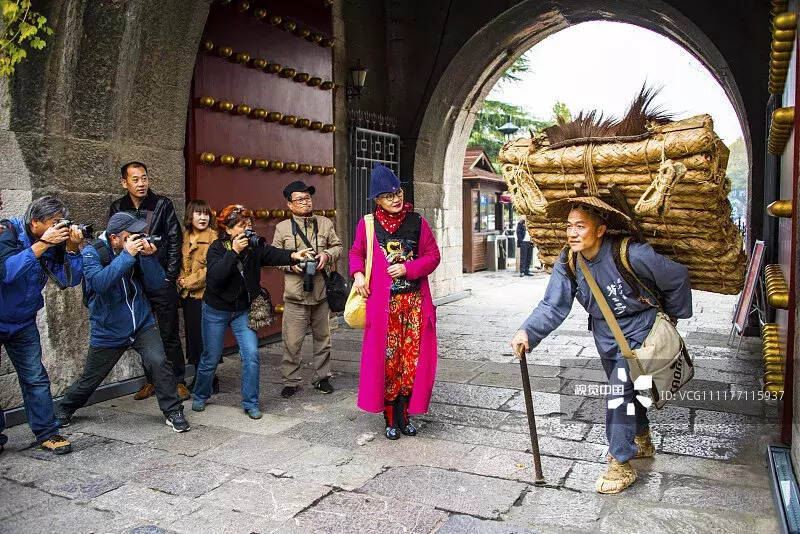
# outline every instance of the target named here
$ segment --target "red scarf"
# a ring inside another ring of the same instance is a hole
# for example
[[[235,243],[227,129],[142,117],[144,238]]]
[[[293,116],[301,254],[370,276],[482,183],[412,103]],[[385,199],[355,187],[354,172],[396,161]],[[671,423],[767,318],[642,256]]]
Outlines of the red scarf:
[[[378,221],[384,229],[385,229],[390,233],[394,233],[402,224],[407,214],[413,210],[413,206],[411,203],[405,202],[400,212],[394,214],[387,211],[378,205],[375,215]]]

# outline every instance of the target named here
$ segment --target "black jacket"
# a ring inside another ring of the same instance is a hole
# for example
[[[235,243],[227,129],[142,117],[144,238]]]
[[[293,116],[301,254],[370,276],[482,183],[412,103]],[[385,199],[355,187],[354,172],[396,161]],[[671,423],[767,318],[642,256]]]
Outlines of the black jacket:
[[[215,309],[232,312],[249,309],[250,300],[259,295],[261,266],[289,265],[295,263],[291,257],[292,251],[280,249],[269,245],[255,249],[248,247],[238,254],[226,248],[227,239],[216,239],[208,249],[206,259],[206,286],[203,298],[205,303]],[[237,260],[241,261],[243,268],[243,275],[239,271]]]
[[[169,281],[175,282],[179,275],[181,264],[182,234],[181,226],[175,211],[173,203],[169,198],[155,194],[149,189],[147,195],[143,200],[138,209],[135,208],[128,194],[114,201],[109,208],[109,218],[114,214],[120,211],[129,211],[134,213],[142,219],[147,219],[147,211],[152,212],[149,230],[149,234],[162,237],[161,243],[157,244],[158,249],[157,254],[159,262],[164,270]]]
[[[523,241],[527,232],[527,228],[526,228],[524,219],[520,219],[517,225],[516,230],[516,234],[517,240],[516,244],[520,248]]]

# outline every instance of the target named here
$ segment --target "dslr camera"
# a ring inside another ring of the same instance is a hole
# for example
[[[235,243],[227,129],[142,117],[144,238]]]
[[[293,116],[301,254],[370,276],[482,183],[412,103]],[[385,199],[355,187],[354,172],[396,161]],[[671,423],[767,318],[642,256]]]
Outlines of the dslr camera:
[[[90,224],[78,224],[69,219],[63,218],[57,221],[56,225],[61,224],[68,228],[72,226],[73,224],[77,224],[79,230],[82,234],[83,239],[93,239],[93,226]]]
[[[248,246],[252,248],[262,248],[266,246],[266,239],[263,237],[258,235],[254,230],[250,229],[245,229],[244,234],[248,240]]]
[[[160,244],[162,240],[162,236],[154,235],[141,235],[142,239],[152,245],[156,245]]]
[[[305,261],[299,263],[298,266],[301,269],[303,278],[303,292],[309,292],[313,291],[314,280],[317,270],[317,260],[310,256],[307,256]]]

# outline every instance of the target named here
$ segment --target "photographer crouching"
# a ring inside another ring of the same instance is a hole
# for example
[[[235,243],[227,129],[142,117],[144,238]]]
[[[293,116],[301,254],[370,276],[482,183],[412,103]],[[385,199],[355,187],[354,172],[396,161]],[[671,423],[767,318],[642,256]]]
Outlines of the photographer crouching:
[[[83,272],[82,260],[78,247],[84,236],[91,237],[91,226],[73,224],[65,218],[69,216],[68,208],[62,201],[52,196],[45,196],[30,204],[23,219],[16,218],[0,221],[3,231],[0,235],[0,336],[0,346],[4,346],[17,373],[28,423],[42,449],[58,454],[71,452],[70,442],[58,434],[59,424],[55,416],[49,378],[43,365],[40,338],[36,323],[37,312],[44,306],[42,291],[49,276],[62,289],[80,284]],[[0,410],[0,452],[8,438],[1,433],[5,427],[5,416]]]
[[[206,289],[203,295],[202,310],[202,327],[203,349],[192,392],[194,399],[192,406],[193,411],[203,411],[212,391],[212,381],[222,353],[226,329],[230,326],[237,341],[241,360],[241,404],[246,414],[253,419],[260,419],[259,391],[260,361],[257,343],[257,329],[271,324],[272,312],[260,285],[260,274],[262,266],[281,266],[300,262],[313,251],[306,249],[290,252],[268,245],[263,237],[257,235],[252,229],[252,212],[241,205],[229,205],[222,209],[216,218],[220,237],[210,245],[206,258]]]
[[[335,231],[332,221],[326,217],[313,215],[312,197],[316,188],[295,180],[282,191],[292,214],[291,219],[279,222],[275,230],[273,246],[287,250],[296,250],[312,246],[313,252],[302,264],[281,268],[285,271],[284,312],[282,318],[283,353],[281,367],[284,386],[281,395],[285,398],[291,397],[298,391],[302,379],[301,366],[302,361],[301,348],[308,326],[311,326],[313,342],[313,387],[325,394],[333,393],[334,389],[330,383],[330,355],[331,347],[329,313],[330,312],[326,291],[325,269],[334,267],[342,251],[342,243]]]
[[[147,376],[152,379],[159,406],[165,417],[165,422],[176,432],[190,431],[176,387],[176,379],[172,366],[167,360],[161,337],[145,291],[162,288],[165,274],[157,258],[157,237],[143,234],[148,222],[129,212],[119,212],[110,217],[106,231],[97,239],[92,240],[83,250],[85,287],[84,296],[90,315],[90,343],[82,376],[69,388],[60,403],[57,416],[62,427],[69,426],[73,413],[84,405],[127,350],[133,348],[141,357]]]

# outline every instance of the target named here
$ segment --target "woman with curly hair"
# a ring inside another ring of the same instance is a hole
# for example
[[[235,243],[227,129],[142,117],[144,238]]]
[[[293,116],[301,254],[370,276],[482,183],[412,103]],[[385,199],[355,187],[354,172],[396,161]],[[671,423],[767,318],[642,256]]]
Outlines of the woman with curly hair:
[[[230,326],[237,341],[242,362],[241,392],[243,409],[250,418],[259,419],[262,415],[258,405],[260,365],[256,331],[249,326],[251,303],[261,295],[260,278],[261,267],[290,265],[302,261],[312,250],[308,249],[291,252],[268,245],[264,239],[253,239],[245,232],[252,229],[252,212],[241,205],[228,205],[217,216],[219,236],[208,248],[206,260],[206,285],[202,305],[202,327],[203,349],[196,375],[193,391],[194,401],[191,409],[202,412],[211,395],[212,382],[223,348],[226,329]]]

